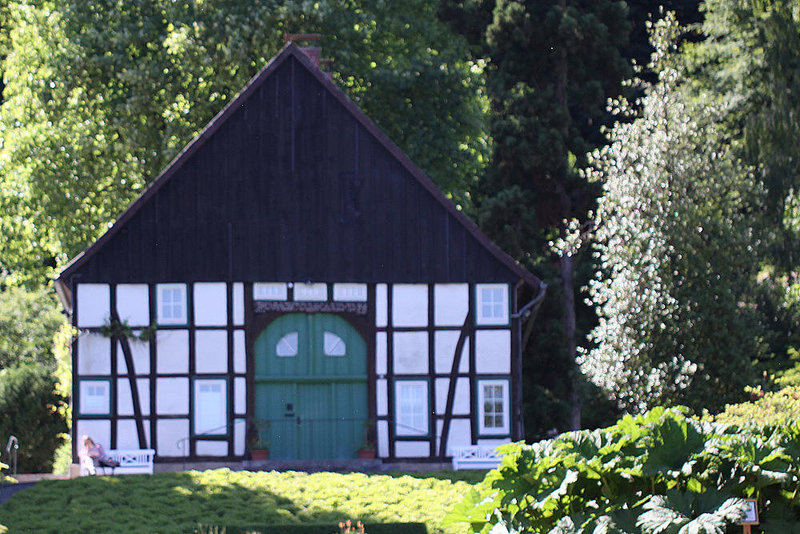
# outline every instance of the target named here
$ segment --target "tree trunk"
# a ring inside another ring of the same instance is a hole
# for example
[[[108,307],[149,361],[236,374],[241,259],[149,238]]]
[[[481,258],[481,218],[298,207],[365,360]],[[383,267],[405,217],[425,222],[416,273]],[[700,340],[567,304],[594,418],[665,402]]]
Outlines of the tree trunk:
[[[574,283],[574,258],[570,255],[565,254],[559,257],[559,262],[563,299],[563,319],[565,347],[572,362],[576,362],[577,355],[576,332],[576,317]],[[579,430],[581,426],[581,400],[579,392],[579,374],[576,364],[571,373],[571,388],[569,398],[571,406],[569,424],[570,430]]]
[[[569,398],[571,407],[569,425],[571,430],[577,430],[581,428],[581,401],[579,391],[579,372],[577,368],[576,318],[574,282],[574,261],[572,256],[565,252],[559,258],[559,262],[563,299],[563,311],[564,345],[573,367],[571,374],[571,386]],[[560,128],[563,140],[568,139],[570,117],[568,103],[567,87],[568,79],[568,64],[567,51],[564,43],[560,42],[555,64],[556,88],[556,99],[563,112],[564,120]],[[561,202],[562,224],[573,216],[572,200],[566,189],[569,170],[565,155],[564,167],[557,176],[553,176]],[[559,0],[558,4],[563,14],[566,10],[567,0]]]

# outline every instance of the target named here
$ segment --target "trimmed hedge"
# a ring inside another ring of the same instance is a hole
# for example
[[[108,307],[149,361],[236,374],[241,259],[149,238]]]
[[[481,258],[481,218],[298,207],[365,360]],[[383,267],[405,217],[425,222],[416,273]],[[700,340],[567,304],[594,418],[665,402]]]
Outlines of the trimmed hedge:
[[[164,532],[192,532],[201,525],[229,525],[233,528],[251,525],[335,525],[348,519],[361,521],[369,525],[401,522],[424,523],[429,534],[460,534],[462,528],[442,526],[442,521],[454,504],[463,499],[474,485],[460,481],[354,473],[253,472],[218,469],[201,472],[163,473],[151,475],[103,476],[64,480],[45,480],[15,495],[0,507],[0,524],[6,525],[10,532],[58,533],[111,532],[141,533]]]
[[[338,525],[325,524],[323,525],[281,525],[239,526],[216,526],[202,527],[194,531],[200,534],[267,534],[277,532],[284,534],[339,534],[340,530]],[[427,534],[426,526],[422,523],[365,523],[366,534]]]

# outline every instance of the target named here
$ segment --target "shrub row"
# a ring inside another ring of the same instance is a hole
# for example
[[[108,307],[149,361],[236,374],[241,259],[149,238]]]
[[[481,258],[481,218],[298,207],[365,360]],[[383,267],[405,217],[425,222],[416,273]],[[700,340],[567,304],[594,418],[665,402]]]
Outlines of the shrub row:
[[[698,421],[688,416],[685,410],[657,408],[642,416],[622,418],[615,426],[600,430],[573,432],[532,445],[516,444],[504,446],[505,457],[499,470],[490,472],[483,485],[476,487],[449,517],[447,524],[468,524],[472,532],[532,532],[556,534],[576,534],[601,532],[633,534],[702,532],[723,534],[743,519],[747,505],[741,498],[756,498],[762,524],[754,531],[781,534],[800,533],[800,485],[800,423],[766,426],[740,426]]]
[[[71,480],[48,480],[15,495],[0,507],[0,524],[6,525],[11,532],[63,533],[94,532],[190,532],[202,525],[332,525],[348,519],[360,520],[367,524],[402,522],[423,523],[431,534],[461,532],[458,527],[441,527],[442,521],[454,504],[462,500],[472,486],[466,482],[402,476],[327,473],[277,472],[234,472],[227,469],[209,471],[104,477],[87,477]]]
[[[338,525],[326,524],[322,525],[272,525],[250,526],[204,526],[196,530],[197,534],[267,534],[279,532],[283,534],[340,534],[340,529]],[[427,534],[427,529],[423,523],[369,523],[364,525],[366,534]]]

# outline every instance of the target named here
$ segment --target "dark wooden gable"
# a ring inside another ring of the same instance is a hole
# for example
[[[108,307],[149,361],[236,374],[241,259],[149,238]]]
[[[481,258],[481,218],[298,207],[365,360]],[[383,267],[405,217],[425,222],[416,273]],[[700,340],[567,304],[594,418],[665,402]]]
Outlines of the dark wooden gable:
[[[103,237],[65,268],[58,280],[63,284],[79,272],[81,282],[147,282],[229,280],[244,281],[473,282],[538,283],[538,279],[517,265],[461,214],[383,133],[291,43],[250,83],[174,161]]]

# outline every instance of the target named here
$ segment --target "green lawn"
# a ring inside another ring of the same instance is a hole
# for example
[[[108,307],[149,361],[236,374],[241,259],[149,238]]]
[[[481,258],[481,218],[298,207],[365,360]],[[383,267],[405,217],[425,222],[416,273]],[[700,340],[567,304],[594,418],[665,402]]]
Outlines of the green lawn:
[[[17,494],[0,507],[0,524],[8,527],[10,532],[148,532],[191,532],[198,524],[238,526],[274,524],[335,524],[348,518],[371,522],[420,522],[426,524],[429,533],[455,533],[459,530],[440,528],[442,519],[473,485],[482,473],[450,473],[422,475],[387,475],[286,472],[234,472],[226,469],[208,471],[108,477],[86,477],[72,480],[42,481],[32,488]]]

